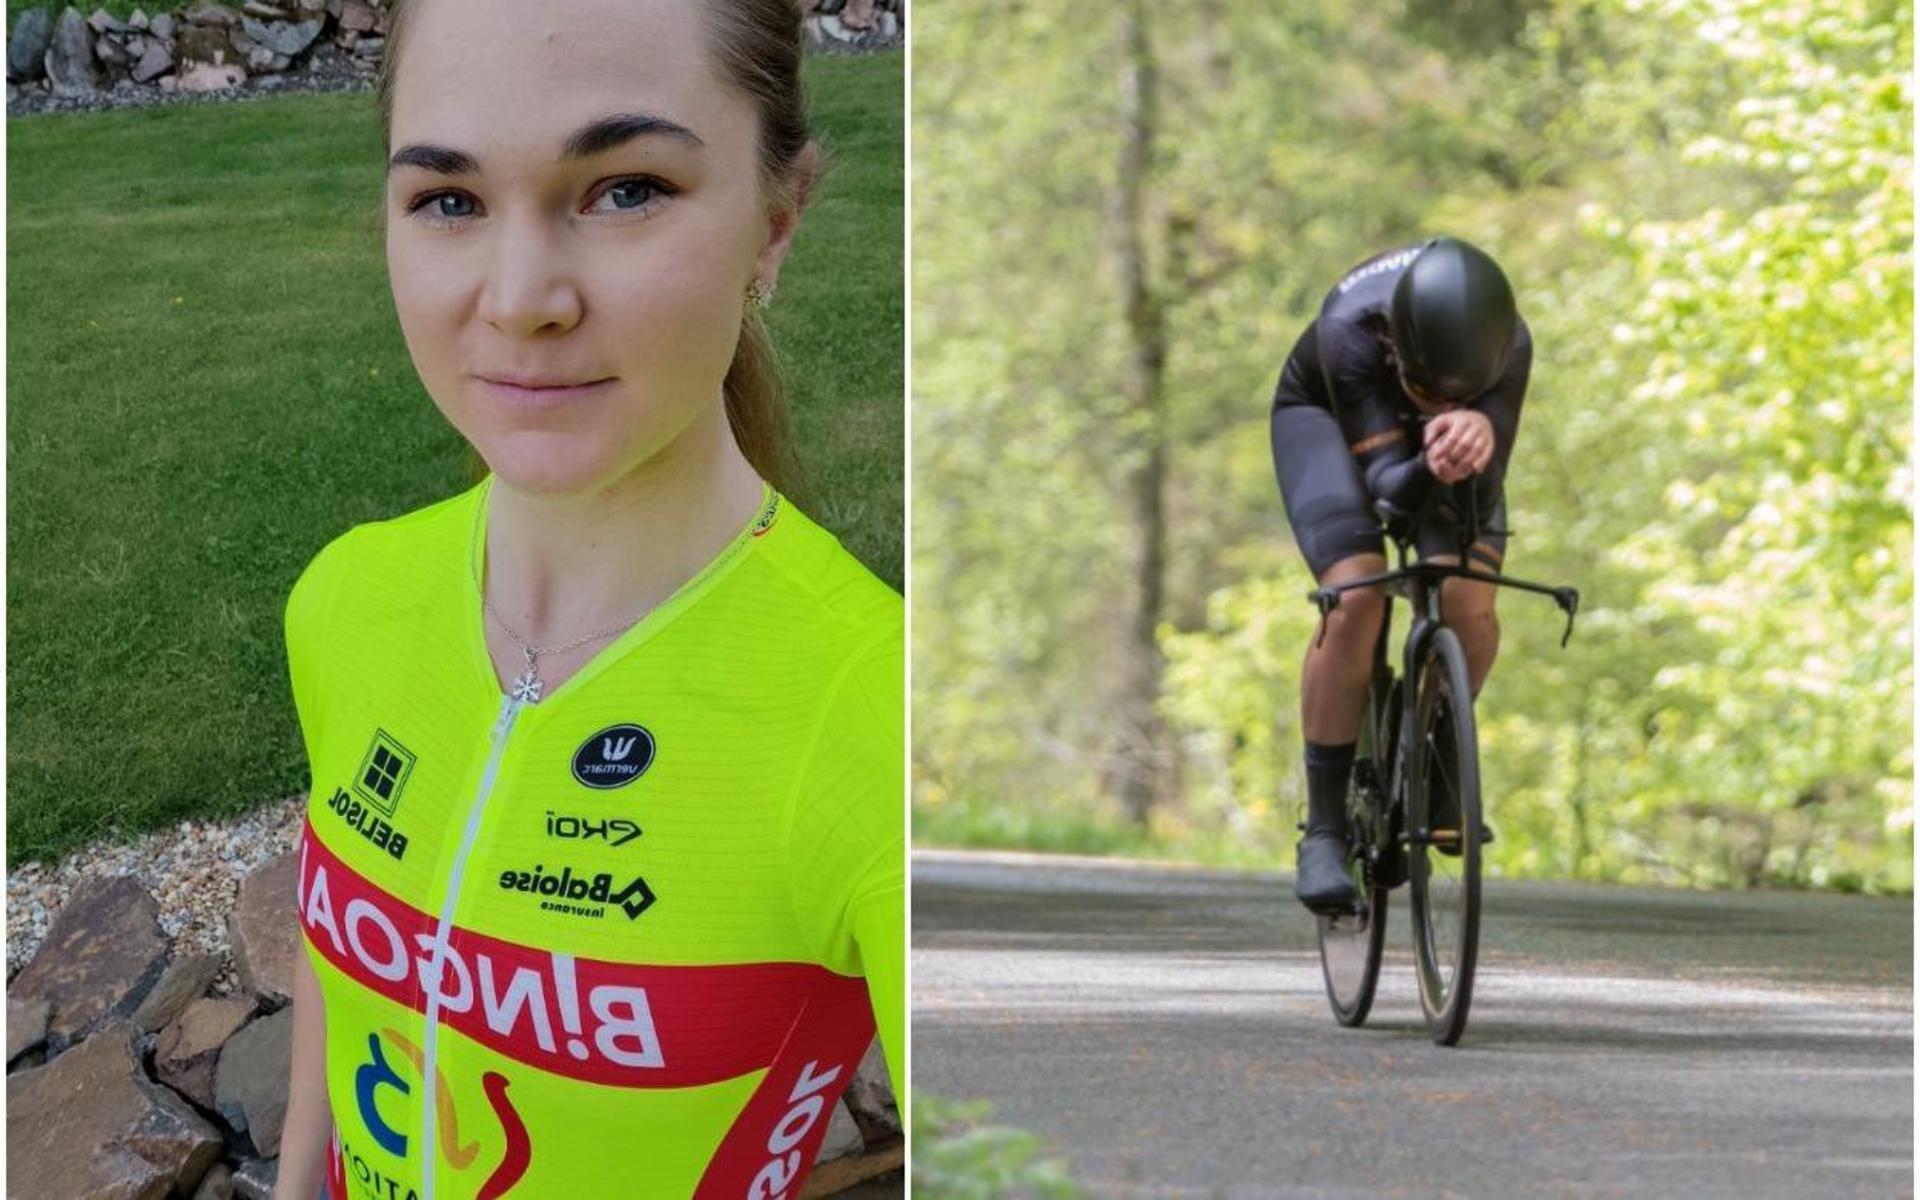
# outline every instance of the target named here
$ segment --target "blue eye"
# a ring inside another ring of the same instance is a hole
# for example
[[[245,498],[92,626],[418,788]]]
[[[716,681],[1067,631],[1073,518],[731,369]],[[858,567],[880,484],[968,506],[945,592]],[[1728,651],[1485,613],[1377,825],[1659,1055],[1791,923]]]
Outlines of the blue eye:
[[[630,179],[616,179],[600,196],[612,196],[612,211],[619,213],[636,213],[654,205],[662,196],[670,196],[673,190],[658,180],[645,177],[630,177]]]
[[[599,194],[601,198],[615,196],[612,208],[599,210],[605,212],[640,214],[658,206],[660,201],[677,193],[678,189],[658,178],[642,176],[616,179]],[[404,210],[410,215],[418,214],[431,225],[451,225],[473,215],[471,207],[464,211],[448,212],[445,202],[450,200],[457,204],[472,205],[472,197],[457,191],[438,191],[419,197]]]

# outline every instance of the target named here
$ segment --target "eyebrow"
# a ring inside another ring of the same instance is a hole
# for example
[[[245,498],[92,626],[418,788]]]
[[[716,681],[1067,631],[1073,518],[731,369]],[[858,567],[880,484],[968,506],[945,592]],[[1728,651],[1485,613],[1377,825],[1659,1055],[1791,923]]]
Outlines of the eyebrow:
[[[598,118],[575,131],[563,142],[561,162],[582,160],[604,153],[642,136],[664,136],[698,147],[704,147],[704,141],[690,129],[668,119],[644,113],[621,113]],[[454,175],[478,173],[478,161],[471,155],[456,149],[428,143],[411,143],[393,154],[389,161],[389,173],[402,165],[410,165],[441,175]]]

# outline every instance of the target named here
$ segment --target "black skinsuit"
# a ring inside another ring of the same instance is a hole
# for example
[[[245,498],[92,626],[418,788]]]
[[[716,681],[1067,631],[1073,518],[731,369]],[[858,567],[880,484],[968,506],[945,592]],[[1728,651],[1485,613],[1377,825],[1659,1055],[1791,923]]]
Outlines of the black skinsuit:
[[[1418,244],[1377,255],[1356,266],[1329,292],[1318,315],[1298,338],[1280,374],[1271,412],[1271,438],[1276,471],[1294,536],[1317,580],[1335,562],[1360,553],[1384,554],[1382,531],[1372,509],[1372,498],[1383,498],[1410,512],[1418,509],[1436,485],[1423,456],[1420,414],[1399,383],[1388,336],[1388,307],[1395,284],[1418,248]],[[1487,468],[1471,482],[1482,528],[1505,529],[1504,479],[1533,359],[1530,332],[1521,320],[1506,371],[1489,390],[1464,406],[1486,413],[1492,423],[1496,446]],[[1458,537],[1452,512],[1437,503],[1418,527],[1416,543],[1420,557],[1456,553]],[[1482,534],[1471,555],[1497,568],[1504,555],[1504,533]]]

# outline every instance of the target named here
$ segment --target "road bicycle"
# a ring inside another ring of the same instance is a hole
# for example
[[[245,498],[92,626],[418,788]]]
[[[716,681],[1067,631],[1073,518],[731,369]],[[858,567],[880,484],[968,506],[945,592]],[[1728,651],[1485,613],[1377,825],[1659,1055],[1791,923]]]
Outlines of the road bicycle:
[[[1364,1022],[1372,1005],[1381,963],[1390,890],[1408,882],[1421,1004],[1430,1036],[1440,1045],[1455,1045],[1464,1031],[1472,993],[1479,936],[1482,846],[1493,838],[1483,819],[1477,740],[1466,656],[1455,634],[1441,620],[1441,582],[1452,575],[1550,596],[1568,618],[1562,648],[1572,635],[1578,591],[1469,570],[1467,549],[1483,534],[1510,531],[1481,528],[1476,479],[1434,488],[1428,503],[1452,506],[1459,535],[1458,564],[1408,563],[1408,552],[1427,507],[1410,514],[1381,499],[1374,505],[1396,550],[1397,569],[1309,591],[1322,617],[1319,638],[1344,592],[1383,584],[1388,600],[1374,650],[1365,712],[1357,744],[1349,799],[1350,869],[1358,897],[1349,911],[1317,913],[1319,947],[1328,997],[1339,1024],[1355,1028]],[[1410,603],[1412,617],[1396,675],[1387,658],[1395,596]]]

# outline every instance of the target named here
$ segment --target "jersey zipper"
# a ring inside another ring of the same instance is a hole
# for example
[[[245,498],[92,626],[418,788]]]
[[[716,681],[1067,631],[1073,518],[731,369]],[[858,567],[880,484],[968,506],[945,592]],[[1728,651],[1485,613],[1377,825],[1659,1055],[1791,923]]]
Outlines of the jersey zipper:
[[[423,1183],[422,1200],[434,1200],[437,1083],[436,1048],[441,993],[441,975],[447,953],[452,916],[459,893],[465,868],[515,720],[527,702],[504,694],[492,729],[489,756],[468,812],[461,840],[453,858],[433,940],[431,965],[426,973],[427,990],[422,1071],[422,1115]]]

